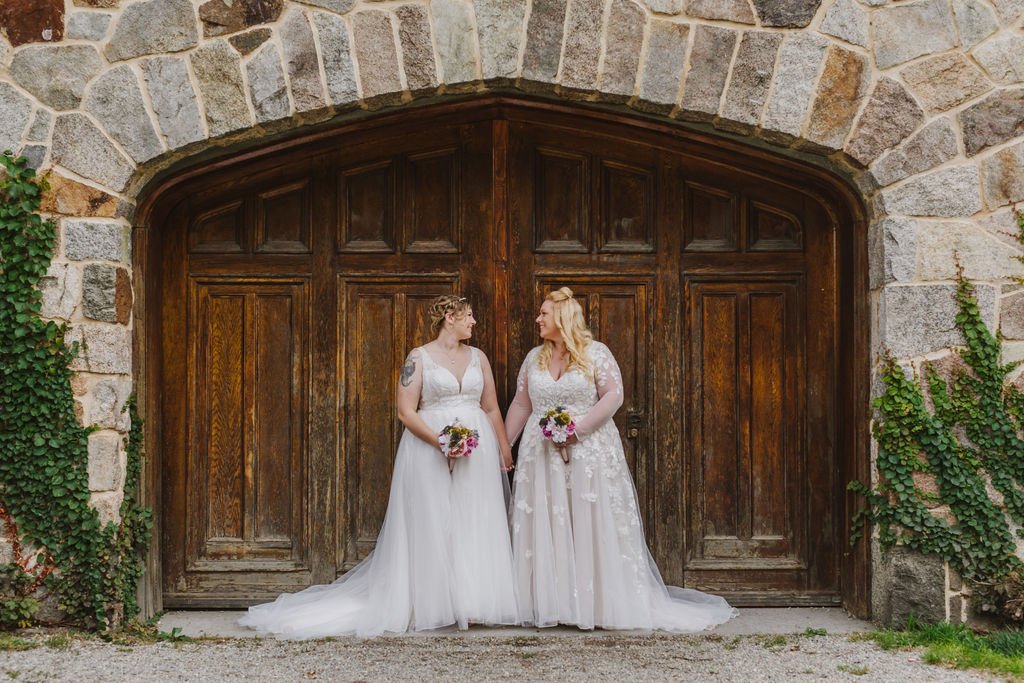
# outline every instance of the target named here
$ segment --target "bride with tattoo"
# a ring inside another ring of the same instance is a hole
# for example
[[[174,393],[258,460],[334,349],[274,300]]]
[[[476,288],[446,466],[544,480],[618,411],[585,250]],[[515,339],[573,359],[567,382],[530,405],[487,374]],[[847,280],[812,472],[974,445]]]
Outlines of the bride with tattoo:
[[[437,339],[410,352],[403,365],[396,397],[398,416],[406,428],[397,450],[387,511],[374,552],[334,583],[280,596],[273,602],[252,607],[239,623],[256,630],[290,640],[342,635],[370,636],[432,629],[453,625],[517,623],[517,607],[513,586],[512,557],[506,510],[508,483],[503,471],[512,469],[512,457],[497,400],[491,367],[484,353],[466,343],[476,323],[468,300],[447,294],[433,300],[429,314]]]

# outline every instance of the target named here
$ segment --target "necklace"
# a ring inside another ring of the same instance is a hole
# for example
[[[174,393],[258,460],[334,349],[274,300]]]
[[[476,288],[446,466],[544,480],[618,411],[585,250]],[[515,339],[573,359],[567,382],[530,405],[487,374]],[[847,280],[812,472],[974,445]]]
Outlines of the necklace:
[[[444,354],[449,360],[449,365],[454,365],[457,360],[461,350],[461,344],[457,344],[454,355],[448,353],[443,347],[439,346]]]

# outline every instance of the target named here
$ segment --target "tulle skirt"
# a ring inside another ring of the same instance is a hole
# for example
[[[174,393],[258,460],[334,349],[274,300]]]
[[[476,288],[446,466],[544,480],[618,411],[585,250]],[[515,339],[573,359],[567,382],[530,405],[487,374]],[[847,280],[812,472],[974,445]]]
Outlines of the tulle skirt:
[[[479,406],[425,409],[420,414],[436,432],[456,419],[480,433],[480,444],[469,457],[456,460],[452,473],[438,449],[406,431],[398,447],[386,516],[374,551],[362,562],[332,584],[314,586],[297,593],[280,595],[275,601],[252,607],[238,623],[256,630],[289,639],[304,639],[340,635],[370,636],[432,629],[453,625],[464,629],[471,623],[499,625],[517,623],[517,608],[512,575],[512,560],[506,508],[508,482],[501,470],[497,441],[489,421]]]
[[[689,589],[666,586],[647,547],[639,513],[634,485],[626,464],[620,437],[614,424],[610,421],[570,449],[571,461],[565,464],[551,442],[542,438],[538,429],[526,428],[520,444],[511,514],[513,548],[520,623],[538,626],[569,624],[584,628],[633,629],[695,632],[726,622],[737,613],[723,598]],[[527,424],[537,423],[539,412]]]

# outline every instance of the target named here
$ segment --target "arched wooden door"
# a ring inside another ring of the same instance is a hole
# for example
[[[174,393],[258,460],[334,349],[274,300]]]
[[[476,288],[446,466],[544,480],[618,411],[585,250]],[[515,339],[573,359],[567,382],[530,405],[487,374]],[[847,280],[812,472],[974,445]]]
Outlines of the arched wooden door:
[[[768,164],[708,148],[652,127],[543,106],[491,101],[373,121],[194,172],[156,202],[152,256],[158,263],[159,401],[162,502],[160,535],[165,606],[238,606],[336,577],[370,552],[385,511],[393,454],[401,431],[392,407],[397,371],[407,350],[427,340],[426,303],[439,292],[462,291],[473,301],[479,322],[474,340],[493,360],[502,401],[508,402],[520,360],[537,341],[532,318],[546,290],[569,284],[583,301],[596,334],[613,349],[624,372],[627,397],[616,419],[626,444],[650,543],[667,581],[724,592],[741,603],[833,604],[840,600],[844,525],[840,404],[841,216],[807,185],[773,175]]]

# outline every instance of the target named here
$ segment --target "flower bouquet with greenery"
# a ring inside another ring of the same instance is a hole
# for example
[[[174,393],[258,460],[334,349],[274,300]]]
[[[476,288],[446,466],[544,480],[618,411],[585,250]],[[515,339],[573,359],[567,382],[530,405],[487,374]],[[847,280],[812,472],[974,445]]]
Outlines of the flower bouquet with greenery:
[[[575,433],[576,425],[571,415],[564,406],[557,406],[545,413],[539,422],[542,434],[547,439],[551,440],[558,450],[564,462],[569,463],[569,457],[566,442]]]
[[[455,460],[459,458],[468,457],[479,444],[479,432],[462,424],[456,419],[453,423],[444,427],[438,435],[438,445],[447,458],[450,473],[453,472]]]

